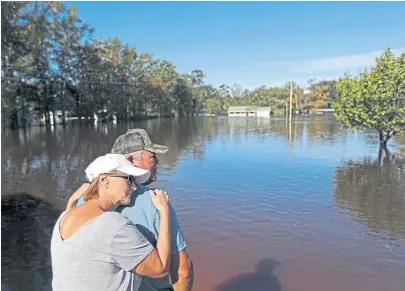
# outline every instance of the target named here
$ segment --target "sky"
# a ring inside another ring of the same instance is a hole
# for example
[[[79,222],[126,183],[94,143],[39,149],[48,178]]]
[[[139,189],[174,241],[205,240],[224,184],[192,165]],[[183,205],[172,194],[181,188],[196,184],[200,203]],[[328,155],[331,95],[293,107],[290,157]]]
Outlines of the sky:
[[[389,47],[397,54],[405,52],[405,2],[64,2],[68,5],[76,5],[79,18],[94,27],[96,36],[117,37],[131,46],[135,46],[140,53],[151,53],[155,58],[171,60],[178,71],[190,73],[194,69],[202,69],[206,76],[205,83],[217,86],[224,84],[239,84],[244,88],[252,89],[262,85],[280,85],[294,79],[299,85],[305,85],[309,79],[314,78],[319,80],[337,78],[349,72],[355,75],[362,69],[373,65],[376,57]]]

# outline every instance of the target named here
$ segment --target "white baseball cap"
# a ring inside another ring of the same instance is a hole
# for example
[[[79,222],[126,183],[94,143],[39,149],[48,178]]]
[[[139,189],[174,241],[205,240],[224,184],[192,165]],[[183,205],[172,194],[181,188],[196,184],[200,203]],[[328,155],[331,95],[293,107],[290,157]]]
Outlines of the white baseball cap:
[[[119,171],[128,175],[134,176],[136,182],[141,184],[147,182],[149,178],[151,173],[147,170],[139,168],[135,166],[129,161],[128,161],[124,155],[116,154],[107,154],[97,158],[86,168],[85,172],[90,182],[91,182],[101,174],[104,173],[108,173],[114,170]]]

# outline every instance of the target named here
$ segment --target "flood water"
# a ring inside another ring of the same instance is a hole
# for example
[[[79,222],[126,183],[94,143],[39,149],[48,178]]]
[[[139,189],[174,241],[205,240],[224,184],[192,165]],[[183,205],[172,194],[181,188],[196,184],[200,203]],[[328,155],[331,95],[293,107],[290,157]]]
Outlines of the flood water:
[[[170,146],[170,152],[160,156],[160,177],[155,186],[164,188],[170,194],[188,244],[188,249],[195,265],[195,291],[295,291],[334,290],[403,291],[405,284],[405,136],[398,137],[390,143],[391,157],[379,157],[377,136],[373,133],[351,132],[343,128],[331,117],[319,116],[295,119],[290,126],[283,118],[261,119],[229,118],[194,118],[151,120],[127,124],[71,125],[47,129],[39,127],[16,131],[2,130],[2,188],[2,285],[12,290],[51,290],[51,269],[49,251],[51,231],[70,194],[81,184],[85,167],[95,158],[109,151],[116,137],[130,128],[141,127],[147,130],[155,142]]]

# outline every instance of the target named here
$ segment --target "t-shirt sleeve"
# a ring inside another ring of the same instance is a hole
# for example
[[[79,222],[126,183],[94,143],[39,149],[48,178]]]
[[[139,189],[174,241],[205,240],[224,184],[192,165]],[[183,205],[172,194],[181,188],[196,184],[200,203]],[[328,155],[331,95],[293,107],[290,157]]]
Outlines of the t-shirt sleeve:
[[[127,271],[131,270],[144,260],[154,249],[147,239],[142,235],[132,222],[129,221],[122,225],[119,229],[116,234],[115,234],[111,243],[112,251],[112,259],[118,266]]]
[[[178,219],[175,211],[172,205],[170,203],[169,206],[170,215],[171,223],[171,254],[175,254],[180,252],[186,248],[186,242],[180,227]],[[155,221],[155,227],[159,232],[160,226],[160,216],[158,210],[157,213]]]

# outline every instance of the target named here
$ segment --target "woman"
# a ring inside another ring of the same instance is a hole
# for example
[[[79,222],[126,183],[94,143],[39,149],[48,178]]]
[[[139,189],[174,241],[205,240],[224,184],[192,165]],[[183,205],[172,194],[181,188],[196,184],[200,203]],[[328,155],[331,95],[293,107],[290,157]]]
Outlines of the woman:
[[[136,167],[123,156],[116,154],[108,154],[98,158],[90,164],[86,170],[86,174],[92,182],[85,194],[85,203],[77,207],[64,211],[59,218],[54,228],[51,244],[51,250],[53,274],[52,286],[54,291],[65,290],[132,290],[138,290],[143,275],[154,278],[161,278],[167,276],[170,263],[170,237],[169,198],[165,192],[155,190],[150,193],[153,203],[161,215],[159,235],[156,250],[127,218],[113,210],[120,205],[130,204],[132,191],[136,189],[135,180],[140,183],[149,178],[150,172]]]

